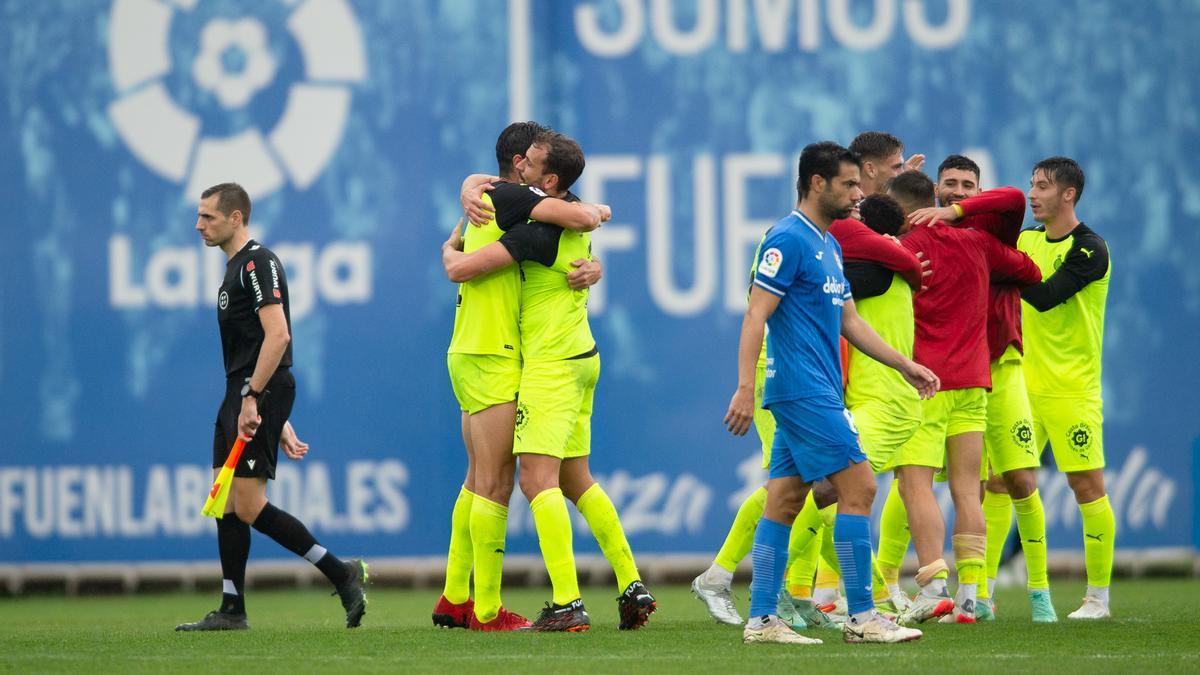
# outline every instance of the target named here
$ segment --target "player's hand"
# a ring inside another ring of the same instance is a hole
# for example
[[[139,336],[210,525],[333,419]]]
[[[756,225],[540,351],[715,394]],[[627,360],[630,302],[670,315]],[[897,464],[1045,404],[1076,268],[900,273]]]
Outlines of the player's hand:
[[[471,175],[464,181],[460,195],[460,199],[463,209],[472,225],[481,226],[486,224],[495,216],[494,212],[482,199],[483,192],[494,189],[493,181],[500,180],[497,176]]]
[[[242,404],[241,411],[238,418],[238,433],[243,439],[248,441],[252,439],[261,423],[261,418],[258,413],[257,408],[257,402],[255,397],[247,396],[242,398]]]
[[[956,211],[953,207],[948,206],[944,207],[928,207],[919,209],[909,214],[908,219],[913,226],[918,226],[927,223],[931,224],[935,221],[940,220],[949,222],[957,220],[958,216]]]
[[[600,213],[600,218],[601,222],[606,222],[612,219],[612,211],[610,206],[606,204],[595,204]]]
[[[921,272],[922,280],[921,291],[927,290],[928,288],[927,280],[933,275],[931,260],[927,259],[923,251],[917,251],[914,256],[920,261],[922,273]]]
[[[910,156],[903,166],[905,171],[911,170],[920,171],[924,164],[926,158],[924,154],[919,154],[919,153]]]
[[[752,389],[739,387],[735,392],[731,400],[723,421],[729,431],[734,435],[741,436],[747,433],[753,420],[754,405],[754,394]]]
[[[598,260],[589,260],[580,258],[570,263],[575,269],[567,274],[568,285],[574,290],[582,290],[591,287],[600,281],[602,277],[602,267]]]
[[[881,236],[883,236],[887,239],[891,241],[898,246],[903,246],[899,238],[893,235],[889,234],[885,234]]]
[[[464,225],[464,219],[460,218],[451,233],[449,237],[443,245],[443,248],[448,247],[458,251],[463,250],[463,241],[461,232]]]
[[[308,452],[309,445],[299,439],[290,422],[285,422],[281,435],[280,444],[287,457],[293,460],[302,460]]]
[[[922,399],[931,399],[940,388],[940,379],[933,371],[911,360],[906,360],[900,371],[902,375],[918,392]]]

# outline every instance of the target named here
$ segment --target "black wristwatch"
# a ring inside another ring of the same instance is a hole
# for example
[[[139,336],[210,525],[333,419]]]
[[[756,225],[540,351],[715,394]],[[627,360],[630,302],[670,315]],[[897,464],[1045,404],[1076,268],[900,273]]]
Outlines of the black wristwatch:
[[[248,381],[241,390],[241,398],[252,397],[257,400],[262,396],[262,392],[253,390]]]

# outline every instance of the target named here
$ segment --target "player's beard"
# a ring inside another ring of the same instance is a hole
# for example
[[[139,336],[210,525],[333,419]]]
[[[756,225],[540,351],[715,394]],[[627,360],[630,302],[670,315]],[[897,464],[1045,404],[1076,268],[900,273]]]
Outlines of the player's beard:
[[[831,221],[848,218],[851,214],[855,206],[853,203],[845,205],[822,203],[821,205],[823,214]]]

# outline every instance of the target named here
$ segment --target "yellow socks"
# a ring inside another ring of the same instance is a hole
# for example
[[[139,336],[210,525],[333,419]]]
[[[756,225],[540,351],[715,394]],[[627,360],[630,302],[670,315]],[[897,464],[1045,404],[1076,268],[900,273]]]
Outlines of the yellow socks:
[[[1039,492],[1035,490],[1031,495],[1023,499],[1012,500],[1016,515],[1018,531],[1026,562],[1029,589],[1048,589],[1046,530],[1044,508]]]
[[[807,600],[811,599],[818,558],[820,554],[823,538],[818,536],[811,539],[789,564],[787,575],[787,588],[789,593],[793,598]]]
[[[898,491],[899,480],[893,479],[881,513],[880,525],[880,535],[877,556],[877,561],[882,577],[887,585],[894,586],[899,585],[899,574],[911,537],[908,526],[905,508]]]
[[[1107,495],[1095,501],[1080,505],[1083,524],[1085,563],[1089,587],[1106,588],[1110,585],[1114,551],[1114,543],[1116,531],[1114,514]]]
[[[619,592],[624,592],[629,585],[640,578],[632,553],[614,505],[598,483],[594,483],[576,502],[577,509],[587,522],[603,553],[615,572]]]
[[[573,554],[571,525],[565,499],[560,488],[552,488],[537,494],[530,504],[542,554],[553,588],[553,604],[566,605],[580,598],[576,569]]]
[[[816,564],[815,557],[820,551],[819,547],[824,524],[820,511],[817,507],[810,491],[792,526],[789,542],[787,583],[790,594],[794,597],[799,597],[792,589],[805,594],[806,598],[811,596],[811,587]],[[810,560],[802,560],[805,555],[812,556]]]
[[[997,493],[985,490],[982,507],[986,525],[986,575],[980,575],[978,582],[978,598],[989,598],[988,578],[996,578],[1001,557],[1012,523],[1013,501],[1007,493]]]
[[[753,544],[755,530],[765,508],[767,493],[766,488],[760,487],[745,500],[739,509],[729,532],[714,561],[719,566],[732,573],[749,552]]]
[[[495,618],[501,606],[501,597],[500,593],[508,507],[474,494],[471,504],[469,521],[475,573],[475,602],[474,609],[477,619],[485,623]],[[447,594],[447,600],[456,601]]]
[[[458,496],[452,512],[451,533],[447,561],[446,576],[443,594],[450,603],[459,604],[466,602],[470,597],[470,578],[473,565],[473,548],[470,531],[470,519],[474,494],[462,487]]]

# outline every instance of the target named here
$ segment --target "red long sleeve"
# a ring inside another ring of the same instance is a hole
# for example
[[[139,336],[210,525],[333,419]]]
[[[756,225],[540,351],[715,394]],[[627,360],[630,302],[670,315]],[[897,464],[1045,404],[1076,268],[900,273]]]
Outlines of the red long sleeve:
[[[856,260],[876,263],[902,275],[912,288],[917,289],[921,288],[922,272],[920,260],[911,252],[884,236],[877,233],[861,222],[853,219],[841,219],[833,222],[829,231],[840,244],[844,260]]]

